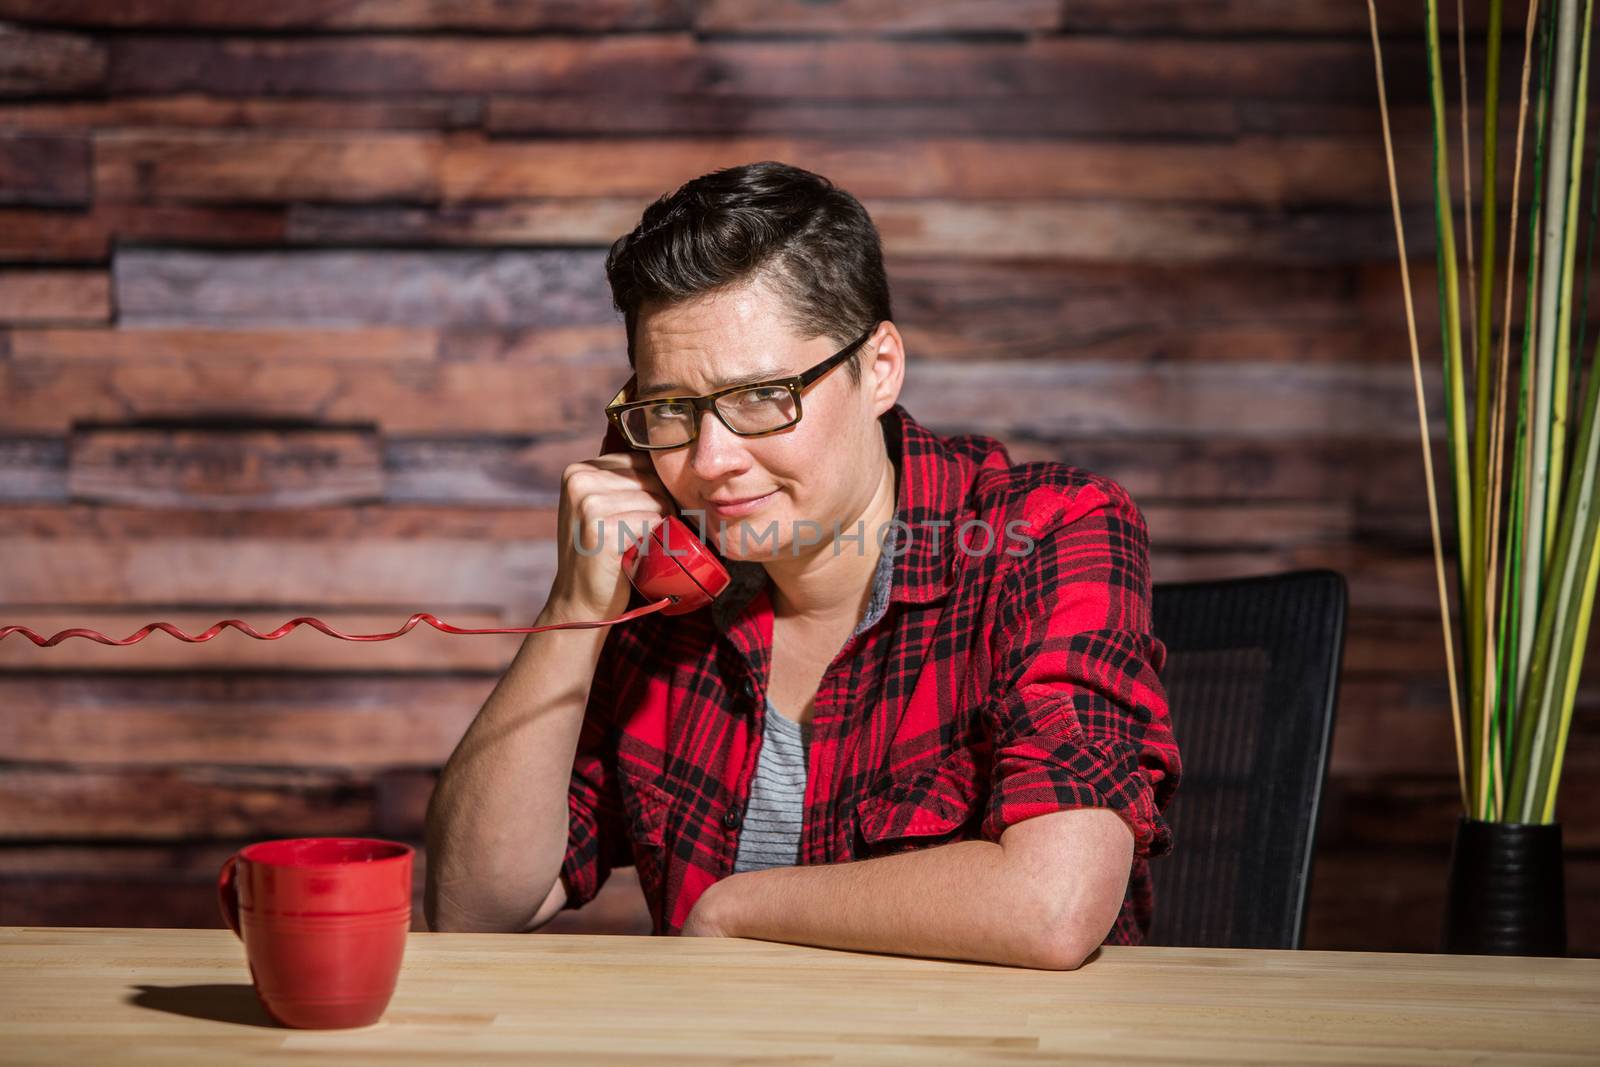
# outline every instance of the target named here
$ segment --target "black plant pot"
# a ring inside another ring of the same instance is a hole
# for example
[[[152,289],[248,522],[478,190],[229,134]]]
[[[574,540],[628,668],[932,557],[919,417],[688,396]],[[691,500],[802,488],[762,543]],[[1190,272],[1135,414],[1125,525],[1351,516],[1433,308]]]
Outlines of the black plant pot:
[[[1443,949],[1446,953],[1524,956],[1565,956],[1566,942],[1563,857],[1560,823],[1526,824],[1483,821],[1463,816],[1459,820],[1452,849],[1444,925]]]

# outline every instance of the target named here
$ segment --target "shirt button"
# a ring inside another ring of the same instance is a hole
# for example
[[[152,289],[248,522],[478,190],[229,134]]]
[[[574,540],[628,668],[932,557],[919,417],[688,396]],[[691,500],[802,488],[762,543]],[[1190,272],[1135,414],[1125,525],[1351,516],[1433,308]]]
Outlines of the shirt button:
[[[747,678],[743,680],[742,689],[743,695],[748,699],[754,699],[756,695],[756,685],[751,679]]]
[[[729,829],[734,829],[740,826],[742,819],[740,811],[736,808],[731,808],[725,812],[723,819],[724,826]]]

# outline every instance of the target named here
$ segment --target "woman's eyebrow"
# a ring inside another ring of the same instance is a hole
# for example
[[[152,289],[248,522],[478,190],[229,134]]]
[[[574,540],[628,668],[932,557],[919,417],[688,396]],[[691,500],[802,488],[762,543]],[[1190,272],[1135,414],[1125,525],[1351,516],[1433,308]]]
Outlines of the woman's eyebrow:
[[[766,367],[735,375],[714,379],[712,391],[736,385],[746,385],[787,376],[782,368]],[[641,397],[646,394],[665,393],[683,393],[688,391],[688,387],[682,383],[668,382],[639,387],[638,392]]]

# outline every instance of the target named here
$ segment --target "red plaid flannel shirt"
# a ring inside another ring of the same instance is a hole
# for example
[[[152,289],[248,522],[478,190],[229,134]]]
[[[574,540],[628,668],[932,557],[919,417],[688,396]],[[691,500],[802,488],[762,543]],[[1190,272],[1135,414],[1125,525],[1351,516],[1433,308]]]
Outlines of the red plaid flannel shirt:
[[[997,842],[1007,826],[1036,815],[1082,807],[1110,807],[1127,822],[1136,840],[1126,899],[1105,943],[1141,944],[1154,907],[1147,860],[1171,851],[1171,831],[1161,816],[1178,786],[1181,768],[1159,675],[1167,650],[1151,633],[1147,525],[1130,496],[1114,481],[1058,462],[1013,464],[1000,441],[981,435],[936,436],[897,405],[879,419],[899,476],[891,602],[878,622],[846,642],[824,673],[815,700],[798,863],[830,864],[975,838]],[[701,892],[733,871],[741,816],[758,762],[774,619],[764,568],[732,560],[735,583],[709,608],[676,616],[652,615],[609,629],[595,673],[569,787],[569,843],[561,872],[571,908],[590,902],[615,866],[635,865],[657,934],[678,934]]]

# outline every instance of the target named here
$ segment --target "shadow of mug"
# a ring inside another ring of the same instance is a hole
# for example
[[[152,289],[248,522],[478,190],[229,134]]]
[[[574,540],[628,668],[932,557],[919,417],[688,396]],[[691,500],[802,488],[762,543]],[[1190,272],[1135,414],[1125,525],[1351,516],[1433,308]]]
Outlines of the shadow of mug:
[[[277,1029],[282,1025],[266,1011],[252,985],[245,983],[171,986],[138,985],[128,1002],[143,1007],[189,1018]]]

